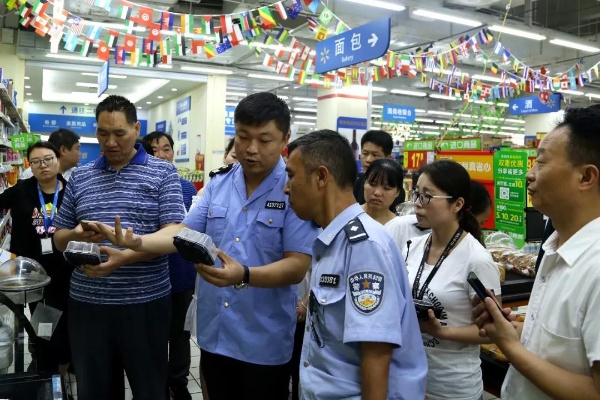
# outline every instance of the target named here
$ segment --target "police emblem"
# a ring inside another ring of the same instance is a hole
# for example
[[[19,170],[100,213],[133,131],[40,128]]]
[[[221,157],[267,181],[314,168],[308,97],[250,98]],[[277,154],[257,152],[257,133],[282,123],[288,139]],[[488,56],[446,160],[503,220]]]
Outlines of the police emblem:
[[[354,307],[360,312],[364,314],[368,314],[377,310],[382,300],[384,289],[384,277],[382,274],[374,272],[361,272],[351,275],[348,281],[350,286],[350,290]]]

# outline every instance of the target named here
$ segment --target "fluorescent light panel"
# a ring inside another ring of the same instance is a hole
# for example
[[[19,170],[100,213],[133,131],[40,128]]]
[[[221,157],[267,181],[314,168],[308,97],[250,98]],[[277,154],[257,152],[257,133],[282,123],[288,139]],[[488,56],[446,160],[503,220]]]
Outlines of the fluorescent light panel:
[[[381,105],[371,105],[371,108],[374,109],[383,109],[383,106]]]
[[[571,90],[560,90],[557,92],[568,94],[577,96],[584,95],[584,92]]]
[[[363,5],[367,5],[378,8],[381,8],[394,11],[402,11],[407,8],[399,4],[392,4],[392,3],[379,0],[371,0],[367,1],[363,0],[346,0],[347,2],[360,4]],[[393,0],[396,1],[398,0]]]
[[[432,11],[421,9],[417,9],[412,12],[416,15],[436,20],[440,20],[444,21],[472,27],[476,27],[482,25],[482,23],[478,21],[449,15],[444,13],[440,13]]]
[[[233,74],[233,71],[224,69],[207,68],[201,67],[182,66],[181,69],[183,71],[197,72],[209,74],[220,75],[229,75]]]
[[[582,44],[568,41],[560,39],[553,39],[549,41],[552,44],[570,48],[593,53],[598,52],[600,52],[600,48],[595,47]]]
[[[585,96],[591,98],[600,99],[600,94],[590,93],[586,93]]]
[[[488,81],[491,82],[500,83],[503,81],[499,78],[485,75],[473,75],[472,78],[476,80]]]
[[[454,113],[444,111],[431,110],[427,111],[428,114],[439,115],[448,116],[452,116],[453,114]]]
[[[317,109],[305,108],[298,107],[293,109],[294,112],[302,112],[317,113]]]
[[[241,92],[231,92],[227,91],[226,94],[228,96],[242,97],[246,97],[247,95],[247,93]]]
[[[371,87],[371,90],[377,92],[387,92],[387,88],[379,87],[373,87],[375,86]]]
[[[444,100],[455,101],[460,100],[457,98],[452,96],[448,96],[439,94],[430,94],[429,97],[436,99],[440,99]]]
[[[491,31],[499,32],[504,33],[508,35],[516,36],[539,41],[546,40],[546,36],[541,35],[530,32],[503,26],[494,25],[487,28]]]
[[[98,84],[96,83],[90,83],[80,82],[76,82],[76,86],[81,87],[94,88],[98,88]],[[108,89],[115,89],[118,87],[115,85],[108,85]]]
[[[403,95],[419,97],[423,97],[427,96],[427,93],[416,91],[405,90],[399,89],[394,89],[390,91],[393,94],[399,94]]]
[[[318,100],[316,98],[312,98],[296,97],[292,97],[292,100],[302,102],[312,102],[316,103]]]
[[[109,78],[112,79],[125,79],[128,77],[125,75],[121,75],[109,74]],[[96,77],[97,78],[99,74],[98,73],[94,73],[82,72],[81,75],[88,76]]]
[[[317,118],[318,117],[314,116],[297,115],[293,117],[297,119],[302,119],[317,120]]]
[[[293,123],[298,125],[302,125],[315,126],[315,123],[302,121],[294,121]]]
[[[273,74],[263,74],[252,73],[248,74],[249,79],[250,78],[261,79],[270,80],[285,81],[289,82],[293,81],[293,79]]]

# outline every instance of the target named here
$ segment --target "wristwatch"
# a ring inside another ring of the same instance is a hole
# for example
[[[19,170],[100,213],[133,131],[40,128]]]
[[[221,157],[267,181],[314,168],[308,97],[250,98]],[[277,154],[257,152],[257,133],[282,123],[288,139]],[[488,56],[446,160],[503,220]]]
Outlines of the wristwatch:
[[[249,269],[246,265],[242,265],[244,270],[243,278],[241,283],[234,285],[234,288],[237,290],[242,290],[248,287],[249,285]]]

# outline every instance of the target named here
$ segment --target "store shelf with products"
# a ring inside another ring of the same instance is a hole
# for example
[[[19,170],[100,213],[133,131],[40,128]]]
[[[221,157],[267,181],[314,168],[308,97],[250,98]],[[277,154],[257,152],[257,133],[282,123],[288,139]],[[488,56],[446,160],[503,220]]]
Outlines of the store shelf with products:
[[[4,84],[0,84],[0,100],[4,109],[5,116],[7,116],[12,120],[16,120],[21,132],[28,132],[28,129],[12,100],[12,97],[7,88]]]

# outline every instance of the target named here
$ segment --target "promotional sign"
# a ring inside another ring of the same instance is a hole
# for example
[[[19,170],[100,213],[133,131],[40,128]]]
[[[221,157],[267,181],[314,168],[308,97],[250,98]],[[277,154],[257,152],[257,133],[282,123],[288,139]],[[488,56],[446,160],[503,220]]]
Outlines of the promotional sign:
[[[416,112],[415,107],[409,106],[387,104],[383,104],[382,120],[390,122],[402,122],[406,123],[411,122],[415,122]]]
[[[495,191],[495,221],[496,229],[504,232],[511,236],[516,245],[520,248],[525,244],[526,231],[524,208],[525,210],[527,200],[526,193],[526,177],[528,162],[528,155],[527,151],[512,150],[499,150],[494,155],[494,167]]]
[[[405,151],[403,159],[403,168],[410,170],[417,170],[423,166],[434,161],[435,153],[431,151]]]
[[[190,127],[189,122],[191,107],[191,96],[189,96],[176,102],[176,121],[175,126],[176,136],[173,137],[175,146],[175,162],[188,162],[190,158],[189,151],[189,135],[191,134],[189,131]]]
[[[363,118],[345,117],[338,117],[337,124],[337,132],[346,137],[350,142],[354,158],[357,162],[357,166],[361,171],[360,156],[360,144],[362,137],[367,132],[367,119]]]
[[[109,63],[107,60],[102,66],[99,73],[98,78],[98,97],[99,97],[108,89],[109,83]]]
[[[493,157],[490,153],[472,154],[462,154],[458,152],[438,152],[436,159],[450,159],[462,165],[468,172],[471,178],[475,180],[486,181],[491,181],[494,179],[493,166]]]
[[[435,151],[435,140],[429,140],[407,141],[409,140],[403,142],[403,148],[404,152],[411,151]]]
[[[327,39],[317,42],[316,46],[315,67],[315,73],[320,74],[337,69],[382,57],[387,51],[389,46],[391,21],[389,16],[363,25]]]
[[[225,135],[228,136],[234,136],[235,134],[234,114],[235,110],[236,107],[232,106],[226,106],[225,121]]]
[[[528,115],[535,114],[556,112],[560,110],[561,106],[562,94],[553,94],[548,96],[548,100],[545,104],[540,100],[539,96],[511,99],[509,103],[509,113],[512,115]]]
[[[166,120],[164,121],[160,121],[155,123],[155,131],[166,133],[167,125]]]
[[[10,138],[11,140],[11,146],[12,150],[27,150],[27,149],[31,143],[34,143],[40,140],[38,136],[29,133],[25,134],[12,135]]]
[[[482,151],[482,143],[481,138],[471,138],[467,139],[445,139],[441,141],[440,145],[440,150],[445,151],[455,151],[459,150],[478,151]]]

